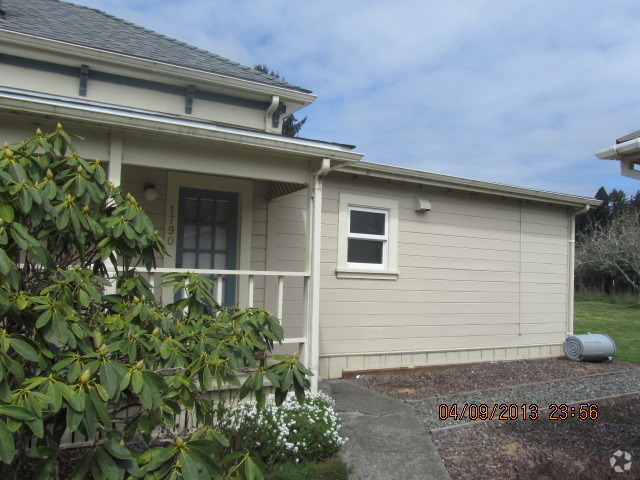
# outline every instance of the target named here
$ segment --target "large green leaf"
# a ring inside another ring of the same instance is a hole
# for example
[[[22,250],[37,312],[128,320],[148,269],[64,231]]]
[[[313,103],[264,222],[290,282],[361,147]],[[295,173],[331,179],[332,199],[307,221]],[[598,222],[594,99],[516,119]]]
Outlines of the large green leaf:
[[[13,222],[14,218],[14,212],[13,208],[9,205],[0,205],[0,218],[6,222],[6,223],[10,223]]]
[[[33,362],[37,362],[39,357],[37,352],[35,348],[26,340],[18,336],[12,336],[10,341],[13,348],[17,353],[26,359]]]
[[[119,471],[118,467],[116,463],[110,455],[102,448],[98,448],[96,452],[97,460],[101,471],[108,480],[118,480],[119,476]]]
[[[3,275],[7,275],[9,272],[11,268],[11,261],[7,255],[4,249],[0,248],[0,271]]]
[[[5,415],[15,419],[24,421],[31,420],[35,419],[35,415],[27,409],[22,407],[11,405],[0,405],[0,415]]]
[[[198,472],[198,462],[197,458],[188,453],[184,451],[180,455],[181,470],[184,480],[201,480]]]
[[[7,463],[11,463],[16,453],[15,443],[13,436],[11,432],[4,421],[0,419],[0,461]]]

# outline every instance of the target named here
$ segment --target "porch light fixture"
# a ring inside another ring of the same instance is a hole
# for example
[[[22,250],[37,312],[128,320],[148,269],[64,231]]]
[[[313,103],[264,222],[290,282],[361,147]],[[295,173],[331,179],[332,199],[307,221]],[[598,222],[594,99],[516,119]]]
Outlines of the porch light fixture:
[[[151,202],[155,201],[158,197],[158,193],[156,189],[154,184],[145,184],[144,187],[144,195],[145,199]]]

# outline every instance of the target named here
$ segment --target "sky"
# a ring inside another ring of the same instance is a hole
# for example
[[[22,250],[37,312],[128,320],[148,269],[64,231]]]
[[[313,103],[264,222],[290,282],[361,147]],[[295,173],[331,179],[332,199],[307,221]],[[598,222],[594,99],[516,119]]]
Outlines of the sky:
[[[632,195],[640,188],[640,182],[620,176],[619,162],[596,159],[594,152],[614,144],[615,139],[640,129],[640,27],[640,2],[621,0],[455,0],[315,0],[74,0],[79,4],[90,6],[246,65],[267,64],[293,83],[313,91],[318,100],[295,115],[308,118],[299,136],[355,145],[367,161],[468,178],[591,197],[601,187],[621,189]]]

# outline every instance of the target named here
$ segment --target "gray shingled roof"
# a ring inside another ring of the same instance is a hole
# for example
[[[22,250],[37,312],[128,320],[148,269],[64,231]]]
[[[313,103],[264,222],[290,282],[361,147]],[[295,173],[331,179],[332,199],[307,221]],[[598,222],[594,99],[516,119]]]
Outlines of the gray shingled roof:
[[[5,13],[4,18],[0,20],[0,29],[16,32],[59,41],[161,62],[296,91],[310,93],[310,91],[229,60],[225,58],[133,24],[98,10],[57,0],[2,0],[2,9]]]
[[[640,137],[640,130],[634,132],[617,139],[616,142],[618,144],[631,140],[635,139],[639,137]]]

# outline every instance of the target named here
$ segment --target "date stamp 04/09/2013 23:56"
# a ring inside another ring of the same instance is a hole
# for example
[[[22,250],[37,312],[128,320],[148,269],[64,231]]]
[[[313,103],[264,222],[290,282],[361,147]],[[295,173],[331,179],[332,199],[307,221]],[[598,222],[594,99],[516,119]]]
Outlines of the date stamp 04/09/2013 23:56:
[[[547,407],[542,407],[535,403],[527,404],[471,404],[440,404],[438,414],[440,420],[452,419],[457,420],[515,420],[519,419],[534,420],[545,418],[552,420],[566,420],[574,418],[581,420],[595,420],[599,417],[598,405],[588,403],[575,405],[565,404],[551,404]]]

